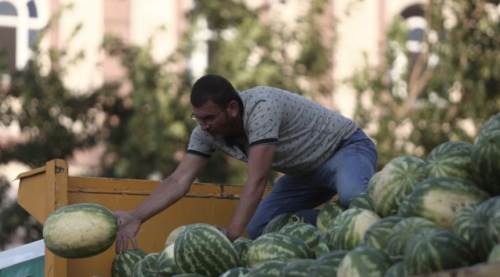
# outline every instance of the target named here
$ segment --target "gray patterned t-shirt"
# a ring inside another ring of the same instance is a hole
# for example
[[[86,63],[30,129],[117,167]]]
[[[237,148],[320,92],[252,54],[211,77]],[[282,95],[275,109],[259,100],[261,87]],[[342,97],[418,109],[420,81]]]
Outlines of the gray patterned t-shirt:
[[[265,143],[272,143],[276,145],[272,166],[274,170],[291,175],[303,175],[315,169],[328,159],[335,151],[341,140],[350,136],[357,128],[356,124],[351,120],[337,113],[294,93],[271,87],[260,86],[243,91],[240,95],[244,107],[243,122],[243,127],[248,139],[248,144],[243,146],[243,150],[235,145],[229,145],[224,138],[216,138],[205,132],[198,125],[192,132],[187,151],[209,157],[216,148],[234,158],[248,162],[248,148],[253,145]]]

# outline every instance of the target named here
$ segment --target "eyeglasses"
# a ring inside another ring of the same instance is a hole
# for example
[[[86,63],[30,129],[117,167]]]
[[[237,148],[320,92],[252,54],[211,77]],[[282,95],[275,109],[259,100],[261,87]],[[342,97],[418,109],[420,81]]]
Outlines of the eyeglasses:
[[[202,117],[197,117],[196,115],[192,114],[191,113],[191,118],[197,122],[201,125],[211,125],[217,118],[222,111],[220,111],[215,114],[211,115],[207,115]]]

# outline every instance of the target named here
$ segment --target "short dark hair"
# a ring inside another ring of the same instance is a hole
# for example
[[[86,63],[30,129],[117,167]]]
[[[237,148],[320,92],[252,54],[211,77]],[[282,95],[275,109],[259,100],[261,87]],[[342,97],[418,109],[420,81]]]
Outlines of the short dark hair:
[[[212,74],[208,74],[198,79],[194,84],[191,91],[191,104],[195,107],[199,107],[205,104],[206,102],[211,101],[218,105],[220,108],[225,108],[230,101],[235,100],[241,102],[238,93],[228,80],[221,76]]]

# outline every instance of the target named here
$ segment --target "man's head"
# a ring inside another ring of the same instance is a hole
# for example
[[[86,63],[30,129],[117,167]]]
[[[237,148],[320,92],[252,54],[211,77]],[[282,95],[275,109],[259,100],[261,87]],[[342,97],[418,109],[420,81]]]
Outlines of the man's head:
[[[205,75],[196,81],[191,90],[191,102],[193,110],[193,116],[198,122],[202,129],[214,135],[233,135],[240,130],[234,126],[240,126],[239,122],[240,116],[240,99],[238,93],[234,88],[231,83],[222,76],[214,75]]]

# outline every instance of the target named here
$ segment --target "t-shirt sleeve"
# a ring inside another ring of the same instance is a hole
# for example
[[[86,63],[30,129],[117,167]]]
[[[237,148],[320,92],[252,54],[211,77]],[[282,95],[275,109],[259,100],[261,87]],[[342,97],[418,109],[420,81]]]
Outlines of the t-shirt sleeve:
[[[202,131],[198,125],[192,132],[190,138],[189,143],[187,148],[187,152],[209,158],[214,151],[213,142],[212,138],[207,134]]]
[[[274,98],[269,96],[269,98],[260,100],[255,104],[253,108],[248,114],[248,138],[250,146],[265,143],[277,143],[279,136],[279,132],[281,121],[281,104]]]

